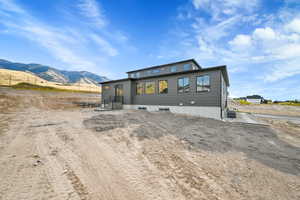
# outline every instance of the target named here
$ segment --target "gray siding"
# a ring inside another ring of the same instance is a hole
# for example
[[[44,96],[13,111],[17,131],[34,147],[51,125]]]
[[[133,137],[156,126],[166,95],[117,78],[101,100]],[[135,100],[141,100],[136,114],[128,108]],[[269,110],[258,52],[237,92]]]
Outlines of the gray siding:
[[[132,104],[132,82],[129,80],[125,81],[123,81],[111,83],[106,83],[102,84],[102,100],[108,100],[111,95],[111,97],[115,96],[115,88],[114,90],[115,85],[121,84],[123,85],[124,99],[124,104]],[[109,90],[103,90],[104,86],[108,86],[110,87]]]
[[[222,110],[226,109],[227,107],[227,91],[228,93],[227,88],[227,86],[225,81],[222,75],[221,78],[221,85],[222,89],[221,92],[222,98],[221,96],[222,100]]]
[[[186,71],[183,66],[186,64],[191,64],[191,67],[193,67],[189,70],[196,69],[200,69],[191,61],[189,62],[178,64],[164,66],[157,68],[155,68],[160,70],[160,72],[158,73],[148,73],[155,69],[152,69],[151,69],[136,71],[137,72],[128,73],[128,77],[134,78],[136,77],[132,77],[132,74],[136,74],[138,72],[140,73],[140,77],[138,78],[141,78],[149,76],[159,75],[173,73],[172,71],[171,73],[171,67],[175,66],[177,67],[177,71],[175,72],[179,72]]]
[[[186,74],[153,78],[145,79],[147,80],[134,81],[133,88],[134,90],[133,95],[133,99],[132,103],[139,105],[164,105],[177,106],[181,103],[183,103],[183,106],[221,106],[221,73],[218,69],[217,71],[195,72],[188,73]],[[155,81],[155,94],[150,95],[146,94],[140,95],[136,95],[136,82],[145,82],[147,81]],[[206,75],[210,75],[211,88],[209,92],[196,92],[196,77],[200,75]],[[186,93],[181,93],[183,94],[177,92],[177,80],[181,77],[190,77],[190,92]],[[158,94],[158,80],[168,80],[168,94]],[[195,102],[194,104],[191,104],[191,100]]]
[[[144,78],[140,80],[122,80],[114,82],[106,83],[102,84],[103,87],[109,85],[111,89],[107,90],[102,89],[102,99],[108,99],[111,95],[112,97],[115,95],[114,86],[118,84],[123,84],[124,98],[124,104],[143,105],[158,105],[175,106],[179,106],[182,102],[183,106],[212,106],[219,107],[223,110],[226,108],[227,88],[225,80],[220,70],[212,70],[192,72],[182,74],[177,74],[150,78]],[[155,94],[150,94],[136,95],[136,84],[139,82],[146,82],[149,81],[155,81]],[[196,77],[200,75],[210,75],[210,83],[211,87],[209,92],[196,92]],[[178,93],[177,88],[178,78],[182,77],[189,77],[190,81],[190,91],[187,93]],[[158,80],[168,80],[168,94],[158,94]],[[196,102],[193,104],[190,102],[192,101]]]

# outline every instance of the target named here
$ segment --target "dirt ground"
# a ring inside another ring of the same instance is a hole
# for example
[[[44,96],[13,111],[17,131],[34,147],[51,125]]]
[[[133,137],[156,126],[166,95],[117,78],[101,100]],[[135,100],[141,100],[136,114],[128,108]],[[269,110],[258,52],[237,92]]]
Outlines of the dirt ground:
[[[128,111],[114,111],[96,112],[92,109],[85,109],[79,108],[67,102],[87,100],[95,101],[96,97],[86,94],[73,94],[55,93],[51,94],[26,92],[0,89],[0,200],[31,199],[80,200],[159,200],[172,199],[176,200],[191,199],[199,200],[266,199],[275,200],[300,199],[300,146],[297,139],[298,134],[290,134],[289,137],[296,137],[295,144],[283,139],[279,135],[284,133],[264,125],[225,122],[209,119],[179,115],[164,112]]]

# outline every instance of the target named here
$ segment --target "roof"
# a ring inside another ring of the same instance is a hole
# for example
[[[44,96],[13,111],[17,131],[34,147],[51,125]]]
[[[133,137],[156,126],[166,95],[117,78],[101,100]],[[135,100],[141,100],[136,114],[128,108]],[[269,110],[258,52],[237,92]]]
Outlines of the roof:
[[[111,83],[124,81],[131,80],[141,80],[153,78],[160,77],[173,76],[171,75],[185,74],[189,73],[202,72],[214,70],[221,70],[223,76],[225,80],[227,86],[229,86],[229,80],[228,76],[227,69],[226,65],[221,65],[223,66],[218,66],[206,68],[201,68],[197,70],[192,70],[177,72],[165,74],[156,75],[144,77],[138,78],[129,78],[114,80],[107,81],[101,82],[99,83],[102,84]]]
[[[111,80],[100,82],[98,83],[100,84],[111,83],[125,81],[134,79],[132,78],[124,78],[122,79]]]
[[[183,63],[188,62],[192,62],[197,65],[197,67],[201,69],[201,66],[193,59],[187,59],[189,60],[184,60],[176,62],[170,63],[159,65],[148,67],[140,69],[127,72],[125,73],[129,73],[136,72],[146,70],[154,69],[170,65],[174,65]]]
[[[263,99],[263,97],[259,95],[253,95],[249,96],[246,96],[247,99]]]

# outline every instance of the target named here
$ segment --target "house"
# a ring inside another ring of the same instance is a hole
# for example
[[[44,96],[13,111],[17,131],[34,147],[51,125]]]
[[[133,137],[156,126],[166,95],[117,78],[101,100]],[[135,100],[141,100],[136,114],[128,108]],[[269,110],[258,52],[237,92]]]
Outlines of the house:
[[[261,104],[263,102],[264,98],[262,96],[258,95],[250,95],[252,96],[247,96],[246,99],[247,102],[255,104]]]
[[[226,66],[219,66],[207,68],[203,68],[193,59],[139,69],[127,72],[129,78],[101,82],[102,88],[102,102],[103,106],[112,106],[115,102],[125,109],[144,109],[150,111],[168,110],[174,113],[180,113],[211,118],[220,119],[224,117],[227,107],[227,89],[229,86],[229,81]]]

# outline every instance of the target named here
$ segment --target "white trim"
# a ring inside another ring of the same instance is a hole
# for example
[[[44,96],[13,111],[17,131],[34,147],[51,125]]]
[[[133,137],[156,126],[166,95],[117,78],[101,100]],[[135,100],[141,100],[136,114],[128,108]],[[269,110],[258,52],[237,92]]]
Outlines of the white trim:
[[[220,119],[221,117],[221,109],[220,107],[206,106],[173,106],[153,105],[123,105],[123,108],[126,109],[134,109],[136,110],[140,108],[138,107],[144,107],[148,110],[146,111],[159,111],[159,108],[169,108],[171,113],[177,113],[203,117],[209,118]]]

